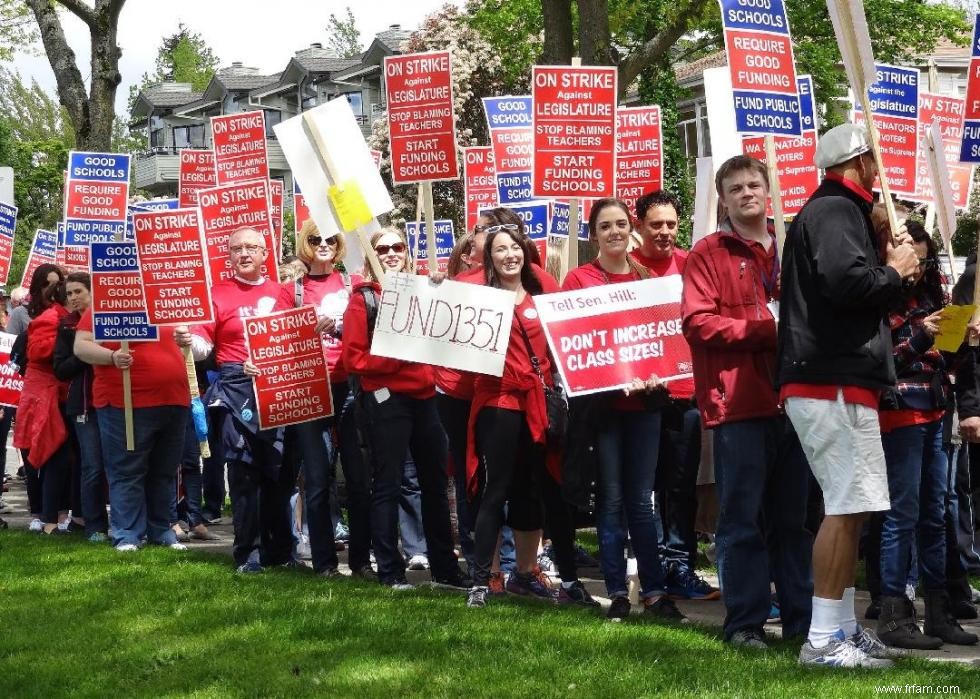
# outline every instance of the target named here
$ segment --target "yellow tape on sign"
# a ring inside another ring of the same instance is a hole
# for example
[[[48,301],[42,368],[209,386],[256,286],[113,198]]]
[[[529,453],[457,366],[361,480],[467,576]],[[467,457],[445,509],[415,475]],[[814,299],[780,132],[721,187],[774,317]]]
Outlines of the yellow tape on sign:
[[[373,217],[357,183],[350,180],[341,186],[334,185],[329,187],[328,196],[338,217],[338,222],[344,232],[351,232],[364,225],[369,224]]]
[[[940,319],[940,329],[935,338],[935,347],[941,351],[956,352],[964,341],[967,328],[975,309],[974,305],[951,305],[943,309],[943,313]]]

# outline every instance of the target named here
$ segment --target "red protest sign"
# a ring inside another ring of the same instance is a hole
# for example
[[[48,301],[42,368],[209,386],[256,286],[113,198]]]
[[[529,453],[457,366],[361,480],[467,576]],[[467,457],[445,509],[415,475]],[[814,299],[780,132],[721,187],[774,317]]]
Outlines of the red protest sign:
[[[393,184],[458,179],[459,169],[457,158],[450,54],[447,50],[432,52],[384,57],[385,85],[387,99]]]
[[[537,197],[597,198],[615,196],[616,101],[617,95],[617,73],[614,67],[533,66],[532,78],[534,152],[532,193]]]
[[[82,219],[90,221],[124,221],[127,213],[128,182],[92,181],[69,179],[66,185],[65,196],[65,219]]]
[[[0,406],[17,407],[23,386],[23,378],[15,367],[10,362],[10,353],[17,336],[6,332],[0,332]]]
[[[964,120],[966,105],[964,98],[934,94],[922,91],[919,95],[919,147],[916,165],[916,191],[914,196],[906,197],[910,200],[931,203],[935,199],[926,158],[927,142],[925,134],[934,121],[938,121],[953,194],[953,203],[956,208],[963,209],[968,207],[972,183],[973,166],[967,163],[960,163],[960,153],[964,130]]]
[[[57,233],[50,231],[38,229],[35,234],[29,254],[23,272],[20,287],[28,289],[35,270],[41,265],[47,263],[57,263]]]
[[[217,184],[215,171],[214,154],[213,150],[183,149],[180,153],[178,188],[179,207],[184,208],[197,205],[198,201],[198,190],[213,187]]]
[[[314,330],[317,323],[316,309],[311,306],[304,306],[244,320],[245,337],[250,360],[261,372],[253,381],[259,415],[259,429],[267,429],[306,422],[332,416],[333,410],[331,393],[321,336]]]
[[[188,323],[205,323],[213,320],[209,277],[203,237],[200,226],[199,214],[196,208],[133,213],[133,223],[140,268],[140,275],[145,295],[150,325],[176,325]]]
[[[661,189],[663,177],[662,144],[662,133],[660,107],[655,105],[646,107],[620,108],[617,112],[616,175],[616,197],[625,202],[631,212],[635,212],[636,200],[645,193]]]
[[[680,304],[682,281],[680,275],[595,287],[533,297],[564,384],[572,396],[611,390],[629,385],[632,379],[656,375],[664,380],[690,377],[692,370],[690,349],[683,336]]]
[[[271,221],[273,229],[274,249],[274,254],[279,261],[282,257],[283,223],[284,181],[277,179],[270,179],[270,209]]]
[[[262,111],[253,111],[212,117],[211,122],[214,150],[214,157],[216,180],[217,185],[268,178],[269,170],[266,147],[266,139],[264,115]]]
[[[380,168],[381,161],[382,157],[382,151],[374,149],[370,149],[370,153],[373,161],[376,167]]]
[[[263,273],[274,280],[279,278],[275,253],[269,204],[269,179],[233,184],[199,191],[199,199],[201,214],[201,223],[205,238],[211,279],[215,283],[233,276],[228,249],[228,237],[237,230],[244,227],[253,228],[262,234],[267,252]]]
[[[65,246],[59,251],[62,256],[60,264],[69,272],[88,272],[90,268],[89,252],[89,248],[84,246]]]
[[[480,209],[492,208],[497,206],[497,190],[492,147],[486,146],[463,148],[464,175],[465,227],[467,231],[472,231],[478,219],[478,213]]]

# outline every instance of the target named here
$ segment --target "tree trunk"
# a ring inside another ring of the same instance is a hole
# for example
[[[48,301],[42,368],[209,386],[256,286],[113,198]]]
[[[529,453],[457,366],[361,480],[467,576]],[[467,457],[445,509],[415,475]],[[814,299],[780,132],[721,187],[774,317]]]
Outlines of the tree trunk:
[[[540,63],[544,65],[569,65],[574,54],[574,42],[572,25],[571,0],[542,0],[542,11],[544,27],[544,44]]]
[[[610,47],[611,40],[607,0],[577,0],[579,19],[579,55],[584,65],[613,65]]]

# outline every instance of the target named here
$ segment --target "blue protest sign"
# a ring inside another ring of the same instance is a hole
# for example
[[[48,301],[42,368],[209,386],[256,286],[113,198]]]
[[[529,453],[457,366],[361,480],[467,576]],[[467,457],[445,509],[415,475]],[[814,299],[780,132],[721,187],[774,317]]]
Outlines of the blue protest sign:
[[[484,97],[483,102],[487,118],[496,171],[498,200],[502,204],[532,201],[533,138],[532,123],[532,101],[530,96]]]
[[[110,241],[115,237],[122,236],[125,230],[129,184],[130,158],[129,154],[76,152],[72,151],[69,156],[68,177],[65,188],[65,245],[80,246],[99,241]]]
[[[140,277],[137,249],[135,242],[96,242],[91,244],[91,285],[94,340],[99,341],[152,341],[158,338],[157,328],[149,324],[144,293]]]

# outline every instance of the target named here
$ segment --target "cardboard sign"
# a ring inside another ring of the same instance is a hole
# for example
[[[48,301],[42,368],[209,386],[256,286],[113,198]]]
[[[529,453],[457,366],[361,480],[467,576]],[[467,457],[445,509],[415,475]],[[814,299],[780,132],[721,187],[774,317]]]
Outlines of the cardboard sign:
[[[546,201],[536,201],[522,204],[506,205],[506,208],[510,209],[520,217],[525,227],[525,232],[534,243],[539,253],[543,266],[547,259],[547,240],[550,227],[549,215],[550,211],[550,203]]]
[[[963,133],[959,161],[973,163],[980,162],[980,14],[976,14],[975,18],[971,49],[971,57],[968,70]]]
[[[561,238],[569,238],[570,211],[570,204],[566,202],[550,201],[548,235],[552,237]],[[579,204],[579,213],[578,239],[581,240],[588,238],[588,221],[582,206],[583,205]]]
[[[421,274],[428,274],[428,252],[427,229],[426,222],[406,222],[406,230],[409,242],[409,249],[417,252],[415,260],[416,273]],[[437,249],[436,256],[440,272],[445,271],[455,243],[452,220],[436,220],[434,223]]]
[[[15,367],[10,362],[10,353],[17,336],[6,332],[0,332],[0,406],[12,407],[17,408],[23,387],[23,378]]]
[[[228,249],[229,236],[237,230],[244,227],[253,228],[262,234],[268,255],[262,268],[262,273],[273,280],[279,279],[269,207],[269,179],[243,183],[237,183],[199,191],[199,199],[202,226],[205,237],[212,283],[231,278],[233,274]]]
[[[569,395],[576,396],[627,387],[633,378],[647,379],[653,374],[664,380],[690,377],[692,373],[690,349],[682,333],[681,301],[682,279],[679,275],[596,287],[533,297],[551,350]]]
[[[24,269],[20,286],[26,289],[30,288],[30,282],[35,271],[40,265],[48,263],[57,264],[57,233],[48,230],[38,229],[35,234]]]
[[[91,245],[91,284],[93,331],[95,341],[153,341],[158,339],[158,329],[149,324],[146,301],[140,278],[140,268],[135,242],[98,242]]]
[[[327,368],[323,354],[321,336],[314,331],[317,323],[316,309],[310,305],[244,320],[245,338],[250,360],[262,373],[252,379],[258,410],[259,429],[271,429],[332,416],[334,411]]]
[[[384,57],[384,67],[390,137],[392,184],[453,180],[460,176],[457,157],[450,52],[446,51],[431,52],[390,56]]]
[[[973,165],[959,163],[960,150],[963,134],[965,103],[963,98],[939,95],[921,91],[919,97],[919,147],[917,159],[916,182],[916,194],[908,198],[914,201],[930,203],[935,199],[927,162],[927,146],[925,133],[935,121],[939,123],[949,180],[953,196],[953,205],[960,209],[968,209],[973,177]]]
[[[783,0],[719,0],[732,86],[737,130],[742,133],[758,135],[801,135],[800,109],[790,29]]]
[[[0,202],[0,285],[5,286],[8,281],[9,272],[12,259],[14,238],[15,234],[18,208],[13,205]]]
[[[532,105],[532,96],[483,97],[484,110],[486,114],[495,170],[498,200],[500,204],[522,203],[532,200],[532,179],[534,148]]]
[[[880,136],[881,155],[891,193],[906,197],[915,195],[918,146],[919,76],[918,69],[880,64],[876,64],[877,82],[868,89],[871,107]],[[863,123],[864,117],[860,102],[854,104],[856,123]]]
[[[532,194],[537,197],[552,198],[593,198],[615,196],[615,180],[617,72],[614,67],[533,66],[532,71],[532,87],[534,150]]]
[[[217,185],[215,169],[214,154],[213,150],[187,149],[181,149],[180,154],[178,189],[179,207],[184,208],[197,205],[199,190],[213,187]]]
[[[305,197],[302,192],[298,181],[294,178],[293,183],[294,226],[294,236],[298,234],[302,228],[303,224],[311,217],[309,209],[306,204]]]
[[[261,110],[211,117],[211,125],[214,155],[216,186],[259,179],[267,179],[269,175],[264,114]]]
[[[925,132],[922,139],[926,144],[926,166],[930,176],[935,205],[936,220],[947,251],[952,259],[951,241],[956,229],[956,223],[954,197],[951,185],[951,176],[947,165],[943,142],[942,129],[939,122],[935,121]]]
[[[271,221],[273,230],[274,248],[274,254],[277,261],[281,260],[283,251],[283,213],[284,191],[284,180],[276,179],[269,180],[270,211]]]
[[[502,376],[516,297],[513,292],[478,285],[445,281],[438,285],[431,284],[426,277],[401,273],[389,273],[384,278],[371,350],[373,355],[426,363],[495,376]]]
[[[795,216],[819,185],[819,171],[814,163],[817,141],[817,119],[813,94],[812,80],[810,76],[799,76],[798,81],[801,112],[802,137],[775,136],[774,140],[784,216]],[[742,139],[743,153],[766,162],[764,137],[746,137]],[[767,215],[773,217],[771,201],[767,205]]]
[[[125,234],[130,171],[130,158],[129,154],[80,152],[72,151],[69,155],[69,166],[65,192],[65,245],[85,245],[97,241],[108,241]]]
[[[634,214],[637,199],[645,193],[662,189],[663,174],[661,116],[659,105],[644,107],[618,108],[617,113],[616,171],[616,197],[625,202],[630,210]]]
[[[463,148],[464,172],[465,227],[467,231],[472,231],[477,222],[478,210],[495,207],[498,201],[495,171],[492,147],[481,147]]]
[[[196,207],[172,211],[142,212],[134,213],[134,226],[141,282],[146,301],[149,322],[154,325],[174,325],[211,322],[213,318],[210,291],[211,286],[199,213]]]

